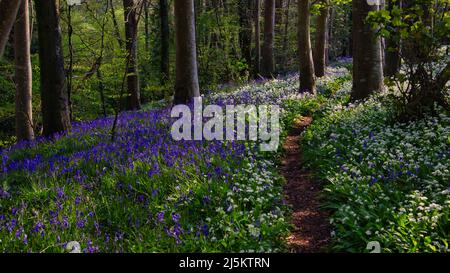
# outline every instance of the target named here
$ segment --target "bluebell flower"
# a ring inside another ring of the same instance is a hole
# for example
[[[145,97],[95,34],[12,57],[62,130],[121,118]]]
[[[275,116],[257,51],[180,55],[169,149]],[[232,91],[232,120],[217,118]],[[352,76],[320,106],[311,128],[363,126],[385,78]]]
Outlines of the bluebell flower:
[[[202,200],[203,204],[206,205],[210,203],[210,200],[209,196],[204,196]]]
[[[45,227],[43,223],[39,221],[34,227],[32,230],[34,233],[37,233],[45,229]]]
[[[180,218],[181,218],[180,214],[176,213],[173,213],[172,215],[172,219],[175,223],[179,223]]]
[[[156,197],[158,195],[159,191],[158,189],[154,189],[153,191],[152,189],[152,197]]]
[[[63,220],[61,224],[61,225],[63,229],[67,229],[69,226],[68,217],[66,216],[61,217],[63,218]]]
[[[87,221],[83,219],[78,219],[77,222],[77,228],[81,229],[85,227]]]
[[[19,239],[21,238],[22,230],[22,229],[20,228],[16,230],[15,236],[18,240]]]
[[[28,244],[28,238],[27,234],[24,234],[22,241],[23,244],[26,245]]]
[[[65,197],[64,189],[62,188],[58,188],[56,189],[57,191],[57,199],[64,199]]]
[[[209,229],[208,225],[205,224],[201,226],[201,231],[205,237],[208,237],[209,235]]]
[[[162,222],[164,221],[165,212],[163,211],[157,214],[157,222],[161,223]]]

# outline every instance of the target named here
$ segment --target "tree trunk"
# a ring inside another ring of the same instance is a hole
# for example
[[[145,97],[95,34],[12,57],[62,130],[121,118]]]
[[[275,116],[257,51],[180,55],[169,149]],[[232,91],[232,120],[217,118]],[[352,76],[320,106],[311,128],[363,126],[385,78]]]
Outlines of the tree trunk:
[[[239,38],[240,46],[243,58],[245,59],[246,63],[250,68],[252,60],[251,47],[252,34],[251,13],[251,1],[247,0],[239,0],[238,6],[239,14],[239,19],[240,27]]]
[[[169,37],[170,33],[169,32],[168,9],[168,5],[167,0],[160,0],[159,5],[160,18],[161,28],[161,78],[161,84],[165,85],[169,79],[170,72],[169,59],[169,48],[170,44]]]
[[[316,36],[314,56],[314,64],[315,74],[317,77],[321,77],[325,76],[325,71],[327,62],[326,58],[328,49],[328,27],[329,5],[329,0],[322,0],[321,3],[325,6],[321,10],[320,14],[317,18],[317,23]]]
[[[174,104],[185,104],[189,102],[194,98],[200,96],[198,78],[196,46],[195,27],[195,23],[194,0],[175,1],[175,14],[176,36],[176,76],[174,100]]]
[[[150,55],[151,50],[150,45],[150,31],[149,27],[150,19],[149,9],[150,5],[150,0],[144,0],[144,23],[145,41],[145,46],[146,54]]]
[[[30,56],[30,30],[29,7],[29,0],[22,0],[19,10],[17,15],[17,19],[14,26],[14,40],[15,62],[15,72],[16,92],[15,111],[16,132],[17,140],[31,140],[34,138],[33,125],[32,100],[32,70]]]
[[[306,92],[315,93],[316,87],[314,67],[310,35],[310,0],[298,0],[298,13],[299,19],[298,23],[299,41],[300,70],[300,92],[302,93]]]
[[[66,74],[67,82],[66,80],[67,88],[68,100],[69,112],[69,116],[71,121],[73,120],[72,101],[71,97],[73,90],[73,67],[74,59],[73,61],[74,54],[73,43],[72,36],[73,38],[72,16],[72,6],[68,4],[67,13],[67,25],[68,29],[67,29],[69,56],[69,63],[67,71],[66,69]]]
[[[264,77],[269,78],[273,77],[274,72],[275,68],[274,59],[274,46],[275,24],[275,0],[265,0],[264,13],[264,42],[262,52],[262,57],[261,72]]]
[[[70,121],[67,89],[64,66],[64,57],[62,47],[62,43],[60,23],[59,5],[57,0],[36,0],[35,5],[38,24],[39,46],[40,73],[41,87],[41,103],[43,123],[43,134],[47,136],[70,129]]]
[[[116,36],[116,38],[120,48],[122,49],[123,47],[123,41],[121,37],[119,25],[116,18],[114,2],[113,0],[110,0],[110,8],[112,20],[114,28],[114,32]]]
[[[137,5],[135,0],[123,0],[124,11],[125,27],[126,44],[127,58],[127,89],[128,93],[127,100],[127,110],[137,110],[141,108],[140,98],[139,81],[138,73],[137,56],[137,36],[138,26],[137,9]]]
[[[353,33],[354,32],[353,25],[352,28],[350,30],[350,34],[348,39],[347,46],[344,50],[344,54],[342,54],[342,57],[353,57],[353,36],[354,38]],[[353,9],[351,9],[348,16],[347,20],[353,24]]]
[[[275,17],[275,24],[276,26],[280,26],[282,24],[283,14],[283,0],[276,0],[275,3],[276,14]]]
[[[352,14],[353,18],[353,83],[352,100],[354,101],[364,99],[368,97],[374,92],[382,90],[383,86],[383,73],[381,51],[381,44],[380,40],[372,26],[365,22],[365,19],[370,11],[375,11],[379,9],[379,6],[375,5],[368,5],[366,1],[353,1],[353,10]]]
[[[391,77],[395,75],[400,69],[401,64],[400,51],[400,46],[399,42],[391,38],[386,38],[385,41],[385,60],[384,75],[387,77]],[[400,2],[393,2],[392,0],[388,0],[388,3],[387,8],[392,11],[392,8],[396,6],[400,6]]]
[[[9,37],[10,32],[14,24],[20,5],[21,0],[1,0],[0,5],[0,57],[2,57]]]
[[[290,10],[291,0],[287,0],[287,2],[285,12],[284,32],[283,37],[282,57],[282,64],[285,65],[286,65],[286,61],[288,60],[288,51],[287,53],[288,45],[289,26],[290,16]]]
[[[333,38],[334,40],[333,33],[334,15],[334,8],[332,4],[329,9],[329,14],[328,31],[327,29],[328,35],[327,33],[328,47],[331,44],[333,44]],[[329,64],[330,60],[334,60],[335,59],[335,55],[331,53],[330,46],[327,51],[326,52],[327,56],[326,57],[327,66]]]
[[[283,22],[284,0],[275,0],[275,33],[279,33],[281,34],[283,30]],[[274,35],[274,59],[275,71],[278,71],[277,66],[278,65],[283,64],[282,40],[282,35]]]
[[[258,76],[261,70],[261,53],[260,34],[261,36],[260,23],[261,4],[260,0],[255,0],[254,5],[255,3],[255,8],[254,6],[255,12],[254,16],[255,32],[255,51],[254,70],[254,76]]]

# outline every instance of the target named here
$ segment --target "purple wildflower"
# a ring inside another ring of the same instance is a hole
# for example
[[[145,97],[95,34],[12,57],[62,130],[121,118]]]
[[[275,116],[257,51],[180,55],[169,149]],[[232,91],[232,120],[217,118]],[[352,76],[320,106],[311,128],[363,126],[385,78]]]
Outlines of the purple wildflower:
[[[172,215],[172,219],[175,223],[179,223],[180,218],[181,218],[180,214],[176,213],[173,213]]]
[[[165,212],[164,211],[157,214],[157,222],[160,223],[164,221]]]

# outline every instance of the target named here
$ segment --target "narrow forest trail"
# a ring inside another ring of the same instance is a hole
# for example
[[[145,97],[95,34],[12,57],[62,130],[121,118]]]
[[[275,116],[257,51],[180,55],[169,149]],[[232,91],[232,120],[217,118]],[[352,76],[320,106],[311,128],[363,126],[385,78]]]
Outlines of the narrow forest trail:
[[[286,200],[292,207],[293,211],[292,219],[292,223],[295,227],[291,235],[287,240],[292,252],[303,253],[312,253],[323,252],[325,247],[329,244],[330,234],[329,216],[320,206],[319,196],[320,192],[320,185],[316,181],[312,180],[311,173],[302,168],[302,151],[299,143],[301,133],[313,122],[311,117],[305,117],[295,124],[284,144],[284,155],[282,159],[281,173],[286,180],[285,190]]]

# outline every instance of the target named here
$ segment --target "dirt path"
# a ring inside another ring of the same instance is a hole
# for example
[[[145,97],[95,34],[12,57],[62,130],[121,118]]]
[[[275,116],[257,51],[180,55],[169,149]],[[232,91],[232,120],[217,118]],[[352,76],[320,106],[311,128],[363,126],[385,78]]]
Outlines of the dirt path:
[[[287,197],[287,202],[292,206],[293,210],[292,223],[296,226],[288,240],[288,242],[293,252],[306,253],[311,253],[324,252],[330,238],[330,233],[329,218],[327,213],[319,208],[320,202],[319,203],[320,186],[317,182],[312,180],[310,173],[302,168],[302,161],[301,149],[299,145],[300,135],[303,130],[312,123],[312,118],[306,117],[298,121],[294,128],[290,133],[284,145],[284,153],[281,171],[287,182],[285,188],[285,193]]]

